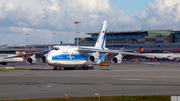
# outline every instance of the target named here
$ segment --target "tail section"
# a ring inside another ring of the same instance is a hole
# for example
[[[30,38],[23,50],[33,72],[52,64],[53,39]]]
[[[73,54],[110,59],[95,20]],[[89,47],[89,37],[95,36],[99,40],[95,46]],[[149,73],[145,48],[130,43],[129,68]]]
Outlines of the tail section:
[[[139,46],[140,48],[140,52],[142,53],[146,53],[146,52],[143,47]]]
[[[107,24],[107,21],[104,21],[100,32],[98,38],[96,42],[95,47],[98,47],[104,49],[105,48],[106,40]]]

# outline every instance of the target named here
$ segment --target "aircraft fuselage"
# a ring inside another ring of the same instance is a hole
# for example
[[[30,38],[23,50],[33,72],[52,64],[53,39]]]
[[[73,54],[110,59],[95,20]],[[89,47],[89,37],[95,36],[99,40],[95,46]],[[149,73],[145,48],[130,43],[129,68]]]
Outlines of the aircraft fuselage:
[[[97,63],[101,62],[105,59],[106,55],[107,54],[101,54],[97,60],[99,61],[97,62],[90,62],[88,58],[94,54],[92,54],[87,52],[81,51],[77,51],[78,49],[78,47],[74,46],[54,46],[54,48],[52,50],[47,53],[46,57],[46,61],[48,64],[48,65],[60,67],[68,67],[81,68],[85,65],[93,65]]]

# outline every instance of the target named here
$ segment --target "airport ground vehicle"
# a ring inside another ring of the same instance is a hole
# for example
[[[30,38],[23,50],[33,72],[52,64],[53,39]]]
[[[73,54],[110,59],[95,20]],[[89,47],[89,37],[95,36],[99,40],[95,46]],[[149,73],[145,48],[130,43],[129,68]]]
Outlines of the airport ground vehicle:
[[[99,65],[102,66],[109,66],[109,64],[105,62],[103,62]]]

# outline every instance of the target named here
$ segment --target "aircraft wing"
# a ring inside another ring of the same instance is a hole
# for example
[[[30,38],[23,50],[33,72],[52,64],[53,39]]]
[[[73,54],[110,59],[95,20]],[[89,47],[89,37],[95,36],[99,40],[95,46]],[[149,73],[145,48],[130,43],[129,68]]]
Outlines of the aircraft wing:
[[[93,48],[85,48],[79,47],[79,49],[77,50],[89,52],[93,52],[106,53],[115,53],[120,54],[118,53],[125,55],[129,55],[142,56],[150,56],[157,57],[157,55],[147,54],[149,53],[145,53],[141,54],[143,53],[128,52],[120,50],[105,50]],[[158,57],[160,57],[159,55]]]
[[[7,57],[2,59],[14,58],[17,57],[27,56],[35,54],[45,54],[49,52],[51,50],[45,50],[41,51],[35,52],[24,54],[13,56]]]

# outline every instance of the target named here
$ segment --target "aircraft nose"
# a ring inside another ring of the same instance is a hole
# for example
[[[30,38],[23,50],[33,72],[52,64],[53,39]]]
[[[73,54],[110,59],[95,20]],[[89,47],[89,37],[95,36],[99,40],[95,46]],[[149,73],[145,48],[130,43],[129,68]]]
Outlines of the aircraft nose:
[[[47,54],[46,57],[46,62],[49,63],[52,61],[51,55]]]
[[[20,57],[20,61],[23,61],[25,59],[21,58]]]

